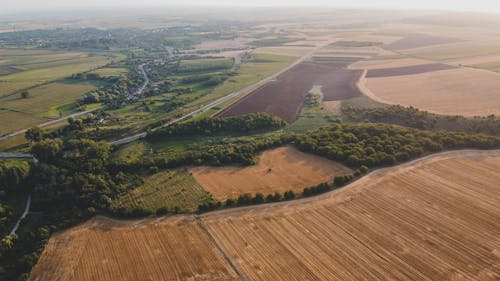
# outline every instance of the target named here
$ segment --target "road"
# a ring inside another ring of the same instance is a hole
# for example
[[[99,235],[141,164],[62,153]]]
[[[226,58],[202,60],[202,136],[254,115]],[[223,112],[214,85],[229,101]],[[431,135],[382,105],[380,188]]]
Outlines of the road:
[[[39,127],[44,127],[48,126],[67,120],[71,118],[75,118],[91,113],[95,111],[104,108],[102,107],[98,107],[93,109],[75,113],[55,120],[52,120],[36,126]],[[134,95],[141,96],[144,91],[148,85],[150,81],[144,69],[144,65],[139,65],[138,67],[140,71],[141,71],[145,81],[143,85],[132,95]],[[23,129],[0,137],[0,141],[22,134],[26,133],[27,129]]]
[[[52,125],[57,123],[63,121],[67,120],[71,118],[75,118],[95,111],[102,108],[103,107],[99,107],[93,109],[80,112],[69,115],[65,117],[50,121],[37,125],[39,127],[44,127]],[[22,134],[24,134],[27,130],[28,129],[23,129],[0,137],[0,141]]]
[[[332,43],[329,41],[317,47],[310,52],[301,57],[296,61],[292,64],[278,72],[261,80],[258,82],[235,92],[233,92],[216,100],[193,111],[180,117],[152,130],[153,131],[163,128],[188,118],[205,111],[213,108],[229,100],[244,94],[249,93],[276,79],[277,77],[286,72],[292,68],[308,59],[316,52],[320,49]],[[145,132],[110,142],[110,144],[115,145],[119,145],[129,143],[146,137],[148,133]]]
[[[15,234],[19,227],[22,220],[26,218],[27,214],[29,213],[31,202],[31,195],[28,195],[27,201],[25,209],[23,213],[16,223],[12,230],[11,229],[10,235]]]
[[[4,153],[0,152],[0,158],[7,159],[25,158],[29,158],[30,159],[34,157],[30,154],[24,154],[8,153]]]

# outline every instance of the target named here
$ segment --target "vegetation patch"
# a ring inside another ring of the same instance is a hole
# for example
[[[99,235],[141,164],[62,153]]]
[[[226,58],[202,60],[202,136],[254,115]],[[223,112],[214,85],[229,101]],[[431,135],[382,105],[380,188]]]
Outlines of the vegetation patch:
[[[161,172],[144,178],[143,183],[139,186],[134,188],[127,193],[119,197],[112,203],[112,207],[115,213],[120,216],[142,216],[158,212],[160,214],[186,212],[191,212],[196,211],[199,205],[211,200],[211,196],[201,187],[186,169]]]

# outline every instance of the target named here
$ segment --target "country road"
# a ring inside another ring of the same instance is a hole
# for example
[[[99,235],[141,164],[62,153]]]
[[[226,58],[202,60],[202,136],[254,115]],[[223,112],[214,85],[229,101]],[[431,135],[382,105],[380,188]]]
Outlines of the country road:
[[[260,82],[255,83],[235,92],[233,92],[195,110],[169,122],[159,127],[152,129],[154,131],[168,126],[205,111],[213,108],[231,99],[251,92],[274,80],[282,74],[286,72],[292,68],[308,59],[316,52],[320,49],[330,44],[332,42],[328,40],[328,42],[316,47],[310,52],[301,57],[296,61],[292,64],[278,72],[259,81]],[[148,133],[144,132],[138,134],[110,142],[110,144],[115,145],[119,145],[124,144],[138,140],[146,137]]]

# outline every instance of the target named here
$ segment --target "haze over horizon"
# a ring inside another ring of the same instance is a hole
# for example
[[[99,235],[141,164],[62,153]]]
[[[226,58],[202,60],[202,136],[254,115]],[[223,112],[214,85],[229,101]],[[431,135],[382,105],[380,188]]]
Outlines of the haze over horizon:
[[[74,1],[56,0],[43,1],[35,0],[19,0],[17,1],[3,3],[2,8],[3,12],[41,11],[46,10],[115,7],[160,6],[216,6],[239,7],[280,7],[315,6],[324,6],[342,8],[389,9],[420,10],[441,10],[460,11],[483,12],[500,12],[500,1],[494,0],[478,0],[474,1],[466,0],[442,0],[438,1],[432,0],[379,0],[376,4],[371,0],[266,0],[255,0],[248,2],[225,0],[185,0],[181,2],[174,0],[90,0],[83,1],[79,0]]]

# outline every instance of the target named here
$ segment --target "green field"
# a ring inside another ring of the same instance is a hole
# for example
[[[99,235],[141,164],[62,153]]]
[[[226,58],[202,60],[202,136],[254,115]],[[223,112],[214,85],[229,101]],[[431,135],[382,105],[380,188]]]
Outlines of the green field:
[[[2,71],[0,74],[0,97],[6,96],[21,90],[64,78],[76,73],[83,72],[98,68],[115,60],[123,59],[122,55],[115,56],[111,54],[94,54],[74,52],[57,52],[33,50],[5,50],[0,50],[0,68]],[[17,73],[9,73],[12,69],[16,69]]]
[[[338,118],[331,116],[325,112],[324,108],[321,106],[322,98],[322,94],[320,89],[313,88],[310,93],[301,111],[300,117],[285,130],[298,133],[304,133],[310,131],[316,130],[321,127],[331,125],[332,123],[341,122]],[[308,98],[311,96],[311,99]]]
[[[196,210],[199,204],[205,200],[209,199],[210,195],[200,186],[186,169],[181,170],[167,171],[161,172],[148,177],[144,180],[144,184],[132,190],[126,194],[118,198],[112,205],[116,208],[124,208],[128,209],[141,208],[154,212],[158,209],[163,207],[173,211],[176,207],[180,211],[192,212]]]
[[[207,95],[188,105],[194,107],[206,104],[216,99],[234,92],[253,84],[273,74],[278,72],[293,63],[297,59],[294,57],[263,54],[256,54],[254,61],[246,62],[241,65],[237,75],[224,82],[223,84],[217,87]]]
[[[2,120],[15,120],[15,122],[2,122],[0,125],[0,134],[3,134],[43,123],[50,119],[55,119],[69,114],[78,110],[74,102],[82,97],[86,93],[97,89],[96,83],[84,81],[78,83],[71,81],[60,81],[40,86],[29,90],[29,98],[22,98],[19,94],[7,96],[0,98],[0,104]]]
[[[104,67],[106,68],[101,68],[93,71],[90,73],[95,74],[97,74],[102,77],[122,76],[124,76],[130,71],[126,68],[122,68],[116,67],[117,68],[108,67]]]

